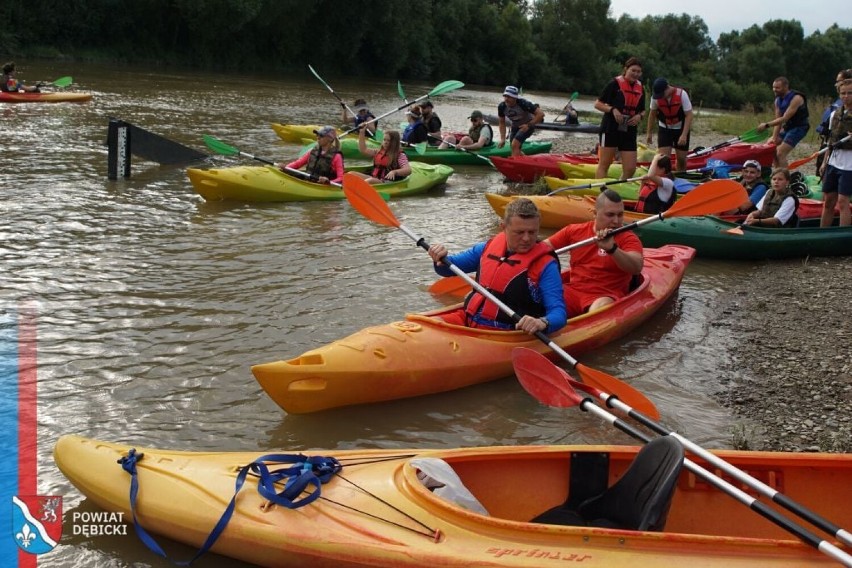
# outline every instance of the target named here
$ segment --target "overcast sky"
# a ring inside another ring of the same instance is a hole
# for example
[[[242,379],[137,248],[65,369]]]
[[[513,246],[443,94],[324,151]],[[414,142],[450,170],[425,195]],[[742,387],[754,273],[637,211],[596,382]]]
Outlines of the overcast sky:
[[[663,2],[659,0],[610,0],[611,14],[615,19],[626,13],[632,17],[640,19],[647,15],[686,14],[700,17],[707,25],[711,39],[716,41],[720,33],[746,29],[754,24],[761,25],[767,21],[775,19],[790,20],[795,19],[801,23],[806,37],[818,30],[823,32],[837,21],[838,13],[843,18],[848,18],[848,11],[840,8],[845,2],[822,0],[811,0],[804,2],[793,2],[774,0],[685,0],[678,2]],[[837,22],[842,27],[852,27],[852,21],[848,20]]]

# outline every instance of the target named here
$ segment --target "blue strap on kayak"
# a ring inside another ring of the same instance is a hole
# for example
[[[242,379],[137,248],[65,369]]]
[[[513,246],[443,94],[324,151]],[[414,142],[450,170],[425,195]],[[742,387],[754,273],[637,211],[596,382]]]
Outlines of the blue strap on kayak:
[[[139,523],[137,519],[136,509],[139,486],[136,465],[145,455],[131,448],[126,456],[117,461],[131,476],[129,499],[134,525],[141,541],[156,554],[179,566],[189,566],[211,548],[227,526],[234,511],[237,497],[249,473],[259,475],[258,490],[260,495],[271,502],[291,509],[295,509],[311,503],[321,495],[321,486],[342,470],[342,465],[334,457],[306,456],[299,454],[268,454],[241,468],[236,478],[234,495],[217,523],[197,553],[189,561],[175,561],[169,558],[163,549]],[[270,470],[269,465],[292,464],[292,467]],[[283,491],[276,491],[275,483],[285,483]],[[300,497],[310,484],[314,487],[307,495]]]

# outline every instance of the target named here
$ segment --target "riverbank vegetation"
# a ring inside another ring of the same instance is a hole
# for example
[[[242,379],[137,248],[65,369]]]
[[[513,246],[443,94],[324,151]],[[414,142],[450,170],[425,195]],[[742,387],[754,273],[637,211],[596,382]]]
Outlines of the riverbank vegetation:
[[[142,0],[133,3],[110,0],[78,0],[58,10],[53,0],[14,0],[0,4],[0,54],[6,58],[44,57],[146,63],[159,67],[182,66],[228,71],[306,72],[308,62],[330,74],[441,81],[450,78],[476,84],[597,93],[631,55],[642,59],[647,82],[660,75],[689,90],[696,105],[718,108],[763,110],[773,99],[769,84],[779,75],[790,77],[792,87],[809,95],[834,96],[834,77],[852,61],[852,29],[835,26],[806,37],[798,20],[773,20],[721,35],[714,43],[702,18],[683,13],[658,16],[611,18],[608,0],[423,0],[414,4],[385,0],[339,2],[332,0]]]

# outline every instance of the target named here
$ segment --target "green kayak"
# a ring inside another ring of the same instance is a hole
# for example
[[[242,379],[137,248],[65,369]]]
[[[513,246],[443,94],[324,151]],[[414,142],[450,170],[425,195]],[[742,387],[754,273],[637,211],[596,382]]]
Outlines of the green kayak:
[[[240,166],[228,168],[203,170],[191,168],[186,171],[195,191],[209,201],[220,201],[224,200],[260,202],[316,201],[340,200],[346,198],[340,187],[315,183],[283,172],[273,166]],[[376,189],[385,197],[400,197],[424,193],[446,182],[453,171],[449,166],[412,163],[412,174],[404,180],[376,185]]]
[[[699,257],[750,260],[792,258],[810,256],[841,256],[852,255],[852,227],[837,227],[819,228],[819,219],[803,219],[798,228],[782,228],[742,227],[742,235],[727,233],[740,225],[710,216],[700,217],[679,217],[648,224],[635,229],[645,247],[658,247],[668,244],[686,245],[695,248]]]
[[[489,161],[481,159],[477,155],[488,158],[493,156],[506,157],[511,154],[511,146],[507,144],[498,149],[495,145],[476,152],[467,152],[450,149],[440,150],[435,147],[426,147],[422,154],[418,153],[416,149],[412,147],[403,149],[410,160],[433,164],[468,165],[489,165]],[[345,158],[363,158],[358,148],[358,140],[345,138],[340,140],[341,144],[341,151]],[[526,154],[536,154],[549,152],[553,142],[534,141],[524,143],[521,150]],[[379,148],[379,143],[369,141],[368,145],[372,148]],[[310,150],[315,144],[309,144],[303,148],[302,153]]]

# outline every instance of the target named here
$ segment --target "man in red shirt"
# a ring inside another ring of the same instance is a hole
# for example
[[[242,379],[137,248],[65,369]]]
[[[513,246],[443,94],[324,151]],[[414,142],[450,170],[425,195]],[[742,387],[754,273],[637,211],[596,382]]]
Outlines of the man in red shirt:
[[[567,225],[544,242],[556,249],[593,237],[597,238],[597,246],[589,245],[572,250],[570,258],[571,275],[569,284],[565,289],[568,316],[572,317],[601,308],[628,294],[632,276],[641,273],[644,264],[642,244],[633,232],[628,231],[613,235],[608,235],[610,231],[623,226],[624,205],[620,194],[607,188],[597,197],[595,219],[585,223]]]

